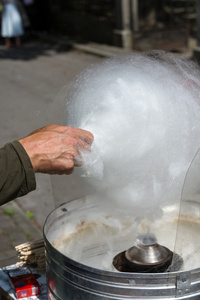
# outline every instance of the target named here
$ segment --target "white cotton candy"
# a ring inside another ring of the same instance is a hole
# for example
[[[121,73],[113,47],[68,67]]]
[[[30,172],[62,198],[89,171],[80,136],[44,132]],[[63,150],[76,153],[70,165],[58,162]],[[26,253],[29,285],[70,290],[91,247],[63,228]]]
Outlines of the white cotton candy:
[[[158,213],[159,207],[166,203],[180,197],[183,182],[189,166],[200,145],[200,75],[197,66],[191,62],[179,58],[164,52],[155,52],[151,54],[139,54],[109,59],[87,69],[76,78],[66,99],[66,125],[77,127],[91,131],[94,136],[94,143],[91,153],[82,153],[84,164],[73,176],[75,180],[84,176],[88,184],[97,194],[105,196],[100,199],[108,199],[117,203],[123,202],[124,207],[129,207],[137,208],[138,214],[146,212],[153,213]]]
[[[88,177],[93,178],[93,177],[97,179],[102,180],[103,178],[104,167],[102,159],[101,159],[99,151],[94,141],[92,145],[92,151],[90,152],[82,150],[82,151],[80,150],[82,157],[83,168],[82,175],[84,177]]]

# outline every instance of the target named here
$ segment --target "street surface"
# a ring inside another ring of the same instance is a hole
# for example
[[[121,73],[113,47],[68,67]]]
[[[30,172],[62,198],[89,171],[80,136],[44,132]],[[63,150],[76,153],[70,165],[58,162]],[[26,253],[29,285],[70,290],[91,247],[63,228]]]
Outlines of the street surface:
[[[0,121],[1,131],[0,148],[6,143],[25,136],[34,130],[45,125],[49,124],[49,120],[55,121],[52,111],[52,104],[59,93],[63,86],[68,85],[74,78],[78,74],[84,69],[93,64],[97,63],[101,58],[80,51],[72,50],[62,49],[54,45],[33,40],[25,43],[21,48],[14,48],[6,49],[1,41],[0,50],[0,92],[1,98]],[[30,218],[32,223],[42,232],[43,225],[47,216],[54,208],[54,201],[51,183],[51,179],[49,175],[37,174],[37,190],[13,202]],[[6,211],[2,205],[0,212],[0,220],[4,219],[1,215]],[[5,236],[2,225],[0,221],[0,236]],[[9,232],[9,223],[7,220],[7,231]],[[19,242],[15,240],[15,245]],[[13,233],[13,225],[11,230]]]

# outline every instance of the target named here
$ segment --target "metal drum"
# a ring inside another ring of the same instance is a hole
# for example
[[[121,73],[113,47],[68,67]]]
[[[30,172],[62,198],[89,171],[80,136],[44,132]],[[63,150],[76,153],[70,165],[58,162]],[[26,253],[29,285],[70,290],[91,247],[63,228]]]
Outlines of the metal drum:
[[[124,226],[122,235],[118,237],[118,229],[115,230],[117,218],[112,219],[112,212],[105,215],[105,220],[111,219],[113,223],[109,228],[108,224],[101,226],[100,231],[96,231],[95,226],[99,227],[98,222],[103,223],[102,218],[98,219],[98,211],[101,211],[101,205],[97,202],[82,198],[66,203],[54,210],[48,217],[44,226],[44,235],[46,251],[47,273],[48,299],[65,300],[74,300],[137,299],[139,300],[144,299],[148,300],[157,299],[191,299],[195,300],[200,299],[200,268],[172,272],[156,273],[134,273],[118,272],[112,265],[112,257],[127,247],[131,246],[130,235]],[[108,254],[110,262],[109,268],[102,264]],[[93,217],[92,221],[86,219],[90,212]],[[107,238],[109,243],[104,243]],[[164,235],[161,229],[161,236]],[[129,227],[132,225],[125,223]],[[68,252],[68,247],[71,248]]]

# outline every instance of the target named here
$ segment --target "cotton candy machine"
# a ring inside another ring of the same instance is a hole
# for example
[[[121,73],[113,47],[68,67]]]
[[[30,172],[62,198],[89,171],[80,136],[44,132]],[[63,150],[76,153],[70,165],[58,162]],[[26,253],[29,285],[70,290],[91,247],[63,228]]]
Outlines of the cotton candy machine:
[[[139,234],[146,225],[146,220],[141,220],[133,232],[136,220],[127,220],[125,216],[109,211],[103,215],[101,205],[83,197],[62,205],[50,214],[44,227],[44,232],[46,248],[48,295],[49,299],[137,299],[199,299],[200,295],[200,240],[199,236],[200,226],[198,218],[190,215],[182,215],[180,223],[184,230],[185,235],[181,241],[184,245],[179,254],[168,249],[175,250],[174,235],[177,229],[177,221],[173,216],[172,208],[167,208],[170,212],[171,217],[155,222],[150,229],[157,234],[157,239],[166,246],[159,245],[155,247],[155,240],[152,241],[152,245],[147,245],[148,249],[133,252],[139,245],[132,246],[137,240]],[[125,269],[118,268],[119,264],[113,263],[126,248],[126,261],[121,263]],[[192,203],[192,208],[200,212],[199,203]],[[135,261],[130,264],[126,262],[131,260],[128,255]],[[102,215],[97,217],[100,210]],[[141,246],[146,247],[145,243]],[[91,214],[91,218],[87,217]]]
[[[200,299],[200,154],[199,150],[200,140],[200,75],[196,65],[163,52],[149,54],[115,58],[93,67],[80,74],[66,94],[62,92],[62,108],[65,124],[89,130],[93,133],[95,138],[91,153],[82,153],[83,167],[77,168],[71,176],[52,176],[54,195],[57,208],[49,215],[44,226],[44,236],[46,248],[48,299],[70,300],[137,299]]]

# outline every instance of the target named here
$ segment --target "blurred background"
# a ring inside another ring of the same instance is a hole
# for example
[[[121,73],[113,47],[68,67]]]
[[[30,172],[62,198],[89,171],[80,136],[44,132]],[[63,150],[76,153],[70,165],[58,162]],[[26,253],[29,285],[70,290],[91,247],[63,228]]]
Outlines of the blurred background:
[[[150,49],[163,49],[173,51],[184,51],[189,47],[194,46],[195,40],[198,40],[198,21],[200,12],[198,0],[145,0],[141,1],[135,0],[70,0],[66,1],[56,0],[48,0],[43,1],[35,0],[34,4],[28,6],[28,13],[30,17],[33,31],[47,31],[52,34],[75,40],[84,43],[93,42],[115,46],[140,51],[144,51]]]

